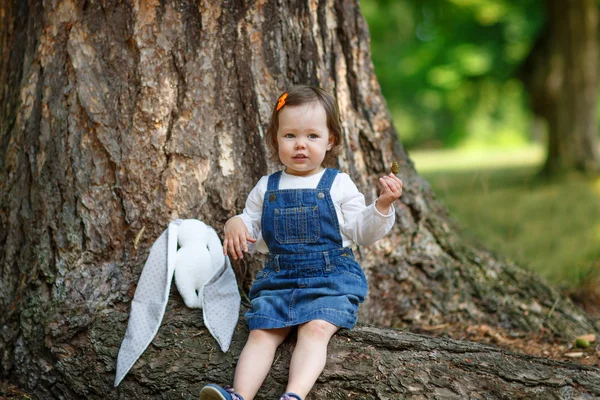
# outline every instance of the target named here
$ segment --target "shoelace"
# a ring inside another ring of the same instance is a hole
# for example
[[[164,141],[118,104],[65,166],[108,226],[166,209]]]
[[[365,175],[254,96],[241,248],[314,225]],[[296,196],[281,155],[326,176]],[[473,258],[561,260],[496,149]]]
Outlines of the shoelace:
[[[224,388],[230,395],[231,393],[232,400],[243,400],[239,395],[235,393],[234,388],[229,386],[227,386]]]

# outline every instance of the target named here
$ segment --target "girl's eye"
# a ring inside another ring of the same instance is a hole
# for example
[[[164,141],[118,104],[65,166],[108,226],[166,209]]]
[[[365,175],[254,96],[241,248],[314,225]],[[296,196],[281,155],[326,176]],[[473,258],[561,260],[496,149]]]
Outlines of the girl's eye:
[[[290,133],[287,134],[286,135],[285,133],[284,138],[290,138],[290,139],[294,138],[294,135]]]
[[[310,134],[307,136],[311,139],[315,139],[318,138],[318,135],[316,134]]]

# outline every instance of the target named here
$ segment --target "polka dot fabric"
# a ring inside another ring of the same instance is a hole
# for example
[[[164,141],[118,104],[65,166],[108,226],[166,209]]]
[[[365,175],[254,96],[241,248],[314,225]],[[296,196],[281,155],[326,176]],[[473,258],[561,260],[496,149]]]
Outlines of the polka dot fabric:
[[[230,264],[230,260],[226,256],[224,267],[218,270],[215,274],[204,287],[203,300],[203,315],[205,324],[224,352],[228,351],[235,328],[238,320],[241,300],[235,276]]]
[[[117,365],[114,386],[118,386],[121,381],[150,343],[159,329],[167,304],[171,283],[175,269],[175,254],[177,250],[177,228],[182,221],[175,219],[153,244],[137,285],[133,300],[127,329],[117,357]],[[226,258],[223,267],[217,270],[204,287],[203,315],[205,320],[205,324],[224,352],[228,350],[239,315],[240,298],[235,277],[228,258]]]

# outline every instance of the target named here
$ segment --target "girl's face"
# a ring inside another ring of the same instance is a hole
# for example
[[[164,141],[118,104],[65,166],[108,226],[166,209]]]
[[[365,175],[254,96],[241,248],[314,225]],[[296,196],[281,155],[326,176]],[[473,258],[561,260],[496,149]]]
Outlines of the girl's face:
[[[279,159],[286,167],[286,172],[293,175],[307,176],[318,173],[323,169],[321,165],[328,150],[332,148],[334,141],[334,137],[330,135],[327,126],[327,118],[324,108],[317,102],[296,106],[285,106],[279,113],[279,121],[277,135],[278,150]]]

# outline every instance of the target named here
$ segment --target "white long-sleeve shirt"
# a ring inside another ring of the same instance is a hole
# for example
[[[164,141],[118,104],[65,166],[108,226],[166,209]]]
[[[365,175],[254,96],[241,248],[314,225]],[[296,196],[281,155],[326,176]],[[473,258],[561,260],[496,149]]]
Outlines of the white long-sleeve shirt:
[[[331,188],[330,193],[335,207],[344,248],[355,243],[362,245],[369,245],[385,236],[391,229],[395,221],[395,211],[392,204],[387,215],[380,213],[373,203],[367,207],[364,198],[348,174],[339,172],[336,176]],[[237,216],[243,220],[251,236],[257,239],[256,244],[248,243],[250,253],[257,251],[266,254],[270,252],[262,236],[261,220],[264,196],[268,185],[268,176],[263,176],[249,194],[243,212]],[[305,177],[297,176],[288,174],[284,171],[281,176],[279,189],[316,189],[325,169],[319,173]]]

